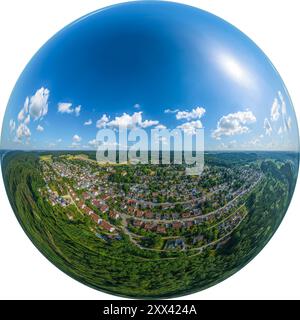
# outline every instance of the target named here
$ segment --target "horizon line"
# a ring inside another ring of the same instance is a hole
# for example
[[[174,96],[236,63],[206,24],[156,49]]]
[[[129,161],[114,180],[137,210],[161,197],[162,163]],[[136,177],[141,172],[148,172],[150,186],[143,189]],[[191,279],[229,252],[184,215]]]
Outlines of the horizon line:
[[[60,151],[71,152],[97,152],[97,150],[93,149],[4,149],[0,148],[0,151],[14,151],[35,152],[56,152]],[[293,149],[286,150],[280,149],[268,150],[260,149],[262,150],[240,149],[225,150],[219,149],[210,149],[202,151],[205,152],[209,152],[287,152],[300,153],[300,150],[291,150]],[[194,150],[178,150],[180,151],[174,150],[167,151],[159,150],[140,150],[142,152],[149,152],[153,151],[158,152],[186,152],[184,151],[193,152],[197,152]],[[130,150],[118,150],[108,149],[108,151],[127,152]]]

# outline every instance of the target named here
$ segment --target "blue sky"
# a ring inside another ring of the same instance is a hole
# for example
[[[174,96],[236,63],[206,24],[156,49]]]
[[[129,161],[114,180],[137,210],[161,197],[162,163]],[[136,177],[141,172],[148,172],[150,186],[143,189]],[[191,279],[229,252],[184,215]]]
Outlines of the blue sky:
[[[214,16],[198,9],[173,3],[153,1],[141,1],[110,7],[87,16],[68,26],[47,42],[28,64],[17,82],[9,102],[3,124],[1,147],[12,149],[91,149],[99,128],[114,128],[120,123],[149,130],[159,125],[170,129],[181,128],[190,132],[197,128],[204,127],[206,150],[298,150],[298,129],[294,111],[282,80],[270,62],[251,40],[229,24]]]

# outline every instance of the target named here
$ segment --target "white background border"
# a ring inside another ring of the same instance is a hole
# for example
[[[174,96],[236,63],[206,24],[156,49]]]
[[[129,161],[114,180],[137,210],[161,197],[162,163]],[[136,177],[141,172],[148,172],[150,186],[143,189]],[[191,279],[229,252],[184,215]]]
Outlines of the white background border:
[[[1,123],[9,97],[14,85],[23,69],[34,54],[50,37],[70,22],[90,12],[105,6],[117,3],[117,1],[73,0],[1,0],[0,5],[0,37],[1,41],[0,58],[0,119]],[[299,121],[300,93],[300,43],[299,39],[300,21],[299,17],[300,7],[300,0],[215,0],[177,1],[195,6],[213,13],[228,21],[244,32],[261,47],[271,60],[281,75],[290,93]],[[0,186],[0,299],[121,299],[116,297],[94,290],[74,280],[55,267],[38,251],[27,237],[16,220],[8,201],[1,177]],[[209,289],[183,298],[189,299],[300,299],[300,259],[299,240],[300,216],[299,210],[300,204],[300,187],[298,183],[292,202],[286,216],[277,232],[263,251],[249,264],[239,272],[225,281]]]

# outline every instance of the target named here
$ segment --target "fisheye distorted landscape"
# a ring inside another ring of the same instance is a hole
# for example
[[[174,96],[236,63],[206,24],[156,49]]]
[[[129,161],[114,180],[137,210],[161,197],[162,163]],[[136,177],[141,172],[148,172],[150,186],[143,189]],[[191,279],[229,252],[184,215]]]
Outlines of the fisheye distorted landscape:
[[[77,280],[96,289],[119,295],[140,298],[164,298],[192,293],[218,283],[235,273],[257,255],[270,239],[282,221],[293,195],[298,173],[299,147],[297,119],[287,91],[279,75],[263,52],[246,36],[223,20],[196,8],[167,2],[144,1],[113,6],[86,16],[60,31],[39,50],[22,73],[11,95],[3,123],[1,141],[1,168],[8,197],[19,223],[37,248],[60,269]],[[178,131],[186,137],[194,137],[200,129],[203,134],[204,166],[199,174],[188,175],[185,150],[179,148]],[[144,139],[128,140],[126,147],[118,134],[126,129],[134,135],[143,134]],[[115,161],[99,161],[97,154],[99,149],[115,153]],[[162,148],[155,163],[150,135]],[[116,133],[114,139],[99,141],[99,131]],[[138,160],[143,150],[149,161],[131,161],[127,155],[134,152]],[[174,133],[169,138],[152,134],[153,130],[157,133],[169,131]],[[169,163],[163,160],[169,148]],[[120,161],[123,153],[128,161]]]

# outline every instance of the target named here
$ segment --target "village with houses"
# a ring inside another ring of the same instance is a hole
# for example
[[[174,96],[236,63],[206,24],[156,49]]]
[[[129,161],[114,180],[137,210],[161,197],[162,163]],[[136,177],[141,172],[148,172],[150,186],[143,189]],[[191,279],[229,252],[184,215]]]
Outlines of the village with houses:
[[[234,169],[210,164],[205,165],[203,173],[199,176],[187,176],[183,165],[119,164],[100,164],[84,155],[71,155],[66,154],[58,156],[40,156],[41,172],[45,185],[39,191],[53,208],[62,208],[70,222],[83,216],[91,225],[90,229],[100,241],[122,241],[125,237],[140,249],[160,252],[181,251],[201,252],[204,248],[221,246],[229,240],[231,235],[238,227],[246,217],[248,213],[245,204],[250,193],[264,179],[264,174],[257,167],[249,165],[238,166]]]

